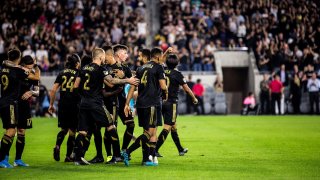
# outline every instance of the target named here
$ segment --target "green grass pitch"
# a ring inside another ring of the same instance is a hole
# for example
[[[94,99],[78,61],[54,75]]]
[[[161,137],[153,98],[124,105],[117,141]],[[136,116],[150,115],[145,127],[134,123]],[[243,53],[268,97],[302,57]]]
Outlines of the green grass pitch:
[[[4,180],[11,179],[134,179],[259,179],[320,179],[320,120],[318,116],[200,116],[180,116],[178,120],[178,130],[183,147],[189,147],[189,151],[185,156],[180,157],[170,135],[160,151],[164,157],[159,159],[159,167],[141,167],[141,148],[132,154],[132,159],[130,167],[125,167],[122,162],[115,165],[107,165],[103,164],[86,166],[75,166],[71,163],[63,163],[66,148],[66,137],[61,150],[61,162],[54,162],[52,152],[58,130],[56,119],[34,118],[33,123],[33,129],[27,131],[25,151],[22,158],[31,166],[26,168],[0,169],[0,179]],[[91,140],[91,145],[86,157],[89,161],[95,154],[94,144]],[[15,154],[15,144],[12,145],[10,161],[12,164]],[[119,124],[119,135],[122,141],[124,126]],[[135,135],[139,135],[143,131],[138,126],[135,131]],[[3,135],[3,130],[0,131]]]

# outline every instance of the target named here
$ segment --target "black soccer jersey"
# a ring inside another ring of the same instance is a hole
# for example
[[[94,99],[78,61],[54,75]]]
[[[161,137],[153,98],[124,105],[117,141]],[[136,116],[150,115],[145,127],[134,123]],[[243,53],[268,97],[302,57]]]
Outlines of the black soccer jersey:
[[[39,86],[39,81],[32,80],[26,79],[21,81],[20,93],[19,97],[21,100],[22,95],[28,91],[30,91],[31,87],[34,86]]]
[[[104,68],[108,70],[108,72],[110,72],[112,77],[116,77],[117,78],[115,74],[114,75],[113,70],[118,69],[123,71],[122,65],[117,63],[116,63],[112,65],[104,65]],[[117,95],[106,97],[104,97],[104,99],[105,103],[109,103],[118,104],[118,94],[115,94]],[[112,88],[105,85],[105,91],[110,92],[116,91],[119,87],[123,87],[125,85],[117,85],[117,84],[112,87]]]
[[[81,108],[88,108],[90,109],[95,108],[95,104],[99,106],[103,105],[103,96],[102,92],[104,81],[104,77],[110,74],[111,74],[108,70],[94,63],[90,63],[82,68],[82,69],[79,76],[81,80],[80,82],[79,89],[81,97],[80,109]]]
[[[178,100],[179,86],[182,85],[186,84],[186,82],[183,75],[182,75],[180,71],[174,70],[167,70],[169,69],[165,70],[166,79],[166,83],[168,88],[168,100],[166,101],[176,103]]]
[[[145,108],[153,106],[160,106],[161,104],[161,90],[159,80],[161,79],[165,79],[165,76],[163,67],[155,62],[152,61],[145,64],[137,69],[137,73],[136,75],[139,80],[140,78],[140,83],[138,87],[138,95],[136,104],[137,108]]]
[[[60,86],[60,99],[59,103],[69,104],[72,103],[77,103],[79,100],[79,95],[76,91],[75,93],[73,86],[76,79],[78,77],[79,71],[75,69],[71,69],[67,68],[62,71],[59,74],[56,79],[54,83],[58,83]]]
[[[0,107],[3,107],[9,104],[14,101],[17,101],[19,97],[20,93],[20,91],[21,81],[28,77],[29,72],[24,71],[23,69],[17,68],[4,67],[1,69],[0,76],[1,80],[0,81],[1,86],[1,90]]]

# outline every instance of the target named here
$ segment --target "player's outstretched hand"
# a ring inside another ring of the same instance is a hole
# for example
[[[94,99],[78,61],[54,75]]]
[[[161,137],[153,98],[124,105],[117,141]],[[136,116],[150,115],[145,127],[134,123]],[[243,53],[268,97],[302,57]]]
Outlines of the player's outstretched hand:
[[[51,115],[52,114],[56,111],[55,110],[54,106],[50,105],[48,109],[48,111]]]
[[[193,104],[198,104],[198,99],[196,98],[193,99]]]
[[[24,93],[22,97],[22,100],[27,100],[32,96],[32,92],[30,91],[28,91]]]
[[[128,79],[129,84],[137,86],[138,84],[139,86],[139,81],[140,83],[139,79],[135,78],[136,77],[132,77]]]
[[[132,113],[130,107],[127,105],[125,105],[124,110],[125,116],[128,117],[130,113],[131,114]]]

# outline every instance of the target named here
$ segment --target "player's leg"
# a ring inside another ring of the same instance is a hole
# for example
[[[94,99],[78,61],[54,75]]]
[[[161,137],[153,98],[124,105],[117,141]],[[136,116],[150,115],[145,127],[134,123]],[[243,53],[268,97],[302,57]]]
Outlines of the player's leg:
[[[84,159],[85,152],[86,152],[89,146],[90,141],[90,137],[88,131],[91,126],[92,128],[92,125],[90,124],[92,120],[92,118],[90,115],[90,110],[84,109],[80,109],[79,114],[79,123],[78,130],[79,132],[76,138],[75,143],[74,151],[75,153],[75,165],[86,165],[90,164],[89,162]]]
[[[67,142],[67,150],[66,155],[65,162],[73,162],[74,160],[72,154],[74,149],[75,143],[76,130],[74,129],[69,129],[68,133],[69,133],[68,139]]]
[[[93,132],[95,145],[96,149],[96,155],[93,159],[88,162],[92,163],[100,163],[104,162],[102,151],[102,142],[101,127],[96,127],[96,128]]]
[[[125,106],[125,104],[126,98],[125,100],[122,96],[120,97],[119,98],[119,116],[124,125],[126,125],[126,129],[124,133],[123,138],[122,150],[127,149],[133,137],[134,127],[135,127],[134,120],[133,116],[130,113],[128,117],[126,117],[123,110]]]
[[[182,156],[186,153],[188,152],[188,148],[183,148],[181,145],[180,140],[178,134],[177,128],[177,124],[176,124],[172,126],[171,131],[171,135],[174,142],[179,152],[179,155]]]
[[[176,121],[177,112],[177,108],[176,104],[172,104],[172,103],[167,102],[162,104],[162,114],[164,122],[164,127],[160,134],[159,135],[156,147],[156,156],[158,157],[162,157],[158,151],[166,139],[171,130],[172,125],[174,125]]]
[[[107,164],[111,164],[115,163],[115,158],[113,158],[112,153],[112,140],[110,132],[106,129],[104,135],[104,142],[105,148],[107,155]],[[117,119],[118,109],[116,103],[108,103],[110,104],[105,104],[109,112],[112,112],[112,118],[115,126],[117,127]],[[120,142],[119,143],[120,145]]]
[[[60,148],[63,141],[67,133],[68,133],[68,129],[62,128],[61,129],[57,135],[56,142],[56,144],[53,150],[54,154],[53,152],[54,159],[57,161],[60,161]]]
[[[0,153],[0,167],[5,168],[9,168],[14,167],[8,162],[9,158],[9,152],[13,142],[16,131],[17,122],[16,121],[18,117],[17,106],[16,104],[11,104],[8,106],[4,107],[0,109],[1,118],[3,123],[3,128],[7,130],[6,131],[1,140]]]
[[[14,166],[29,166],[29,165],[23,162],[22,159],[22,154],[24,150],[25,144],[25,131],[27,130],[18,128],[17,134],[16,147],[16,155],[14,163]]]

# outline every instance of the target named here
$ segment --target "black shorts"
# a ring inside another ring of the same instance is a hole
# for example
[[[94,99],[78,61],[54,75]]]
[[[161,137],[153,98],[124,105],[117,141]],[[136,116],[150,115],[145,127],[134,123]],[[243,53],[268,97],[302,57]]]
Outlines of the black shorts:
[[[11,102],[13,103],[8,103],[8,105],[1,108],[0,109],[0,113],[4,129],[15,128],[17,127],[18,119],[18,102]]]
[[[175,126],[177,115],[177,103],[165,102],[164,104],[163,102],[162,109],[162,113],[164,121],[164,124],[173,126],[174,124]]]
[[[161,106],[151,106],[153,107],[143,108],[137,108],[137,112],[138,116],[139,126],[145,128],[143,129],[147,130],[150,128],[154,128],[162,125],[161,116]]]
[[[63,129],[77,129],[78,125],[78,117],[79,109],[77,103],[73,103],[75,104],[59,104],[58,113],[58,127],[62,128]]]
[[[107,109],[111,115],[115,126],[117,126],[118,120],[117,122],[118,116],[118,110],[119,110],[118,106],[116,102],[113,102],[109,103],[105,103],[105,105]]]
[[[97,126],[100,127],[109,127],[109,126],[114,124],[113,121],[111,114],[108,112],[107,108],[104,105],[100,106],[96,106],[95,108],[89,109],[82,109],[80,106],[79,117],[78,131],[89,131],[94,130]]]
[[[130,115],[129,113],[128,117],[125,116],[124,111],[125,104],[126,100],[126,98],[125,98],[121,95],[118,96],[119,104],[119,109],[118,114],[123,124],[126,124],[128,122],[133,121],[134,118],[131,113]]]
[[[18,102],[18,111],[19,115],[18,117],[17,128],[22,129],[28,129],[32,128],[32,123],[31,112],[30,103],[28,101],[20,100]]]

